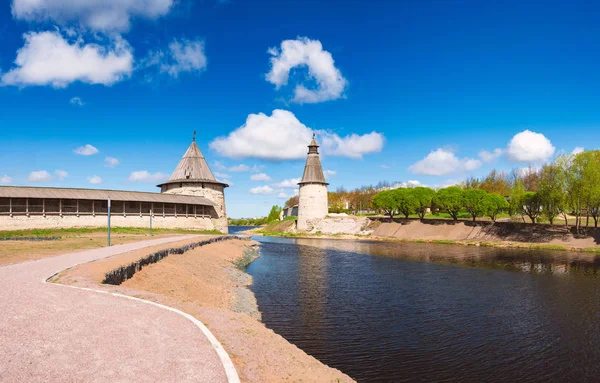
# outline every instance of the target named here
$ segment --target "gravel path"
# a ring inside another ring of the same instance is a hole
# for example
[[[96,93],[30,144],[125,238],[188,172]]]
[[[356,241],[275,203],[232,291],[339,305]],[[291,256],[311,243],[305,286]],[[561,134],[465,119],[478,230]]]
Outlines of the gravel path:
[[[196,325],[178,313],[139,301],[43,282],[56,273],[79,264],[142,248],[186,239],[186,235],[173,238],[164,238],[69,254],[51,258],[0,267],[0,381],[5,382],[196,382],[227,382],[227,376],[220,358],[208,339]]]

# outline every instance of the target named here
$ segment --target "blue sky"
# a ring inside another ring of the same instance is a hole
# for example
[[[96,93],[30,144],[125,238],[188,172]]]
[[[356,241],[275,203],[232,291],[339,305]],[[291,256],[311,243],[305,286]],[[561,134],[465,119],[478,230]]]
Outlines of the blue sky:
[[[590,1],[539,2],[423,1],[335,1],[149,0],[143,8],[141,0],[40,1],[14,0],[0,5],[0,180],[3,184],[158,191],[154,186],[174,169],[196,130],[199,145],[217,178],[232,183],[226,194],[229,215],[235,217],[265,215],[272,204],[282,204],[295,190],[284,186],[302,175],[307,139],[314,131],[323,146],[323,166],[329,173],[330,188],[351,188],[383,181],[416,182],[432,186],[449,185],[471,175],[482,176],[493,168],[504,170],[542,165],[558,154],[598,147],[600,114],[600,23],[600,5]],[[95,150],[74,152],[88,144]],[[107,156],[119,160],[108,167]]]

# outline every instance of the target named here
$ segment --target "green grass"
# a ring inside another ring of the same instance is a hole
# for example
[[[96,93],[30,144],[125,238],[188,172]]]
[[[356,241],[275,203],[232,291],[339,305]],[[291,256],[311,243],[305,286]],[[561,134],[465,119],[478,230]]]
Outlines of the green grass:
[[[88,234],[106,232],[108,228],[104,227],[99,227],[95,228],[76,228],[54,229],[34,229],[26,230],[0,231],[0,238],[36,237],[65,236],[71,236]],[[153,234],[168,234],[172,233],[183,234],[211,234],[215,235],[222,234],[221,232],[214,230],[206,230],[170,229],[164,229],[154,228],[152,231]],[[149,234],[149,228],[114,227],[110,229],[112,234]]]
[[[260,253],[255,249],[251,248],[247,248],[241,257],[232,262],[237,269],[242,270],[242,271],[246,269],[246,267],[260,257]]]

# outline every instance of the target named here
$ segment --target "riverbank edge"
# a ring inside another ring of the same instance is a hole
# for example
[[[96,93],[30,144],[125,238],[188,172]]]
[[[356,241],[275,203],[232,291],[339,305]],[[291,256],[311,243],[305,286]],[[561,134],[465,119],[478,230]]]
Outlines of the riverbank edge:
[[[428,239],[424,238],[404,239],[367,235],[360,235],[340,233],[341,234],[303,233],[275,232],[255,228],[244,232],[244,233],[253,235],[277,237],[305,239],[353,240],[363,240],[393,243],[420,243],[471,246],[482,247],[504,248],[528,250],[540,250],[567,251],[589,253],[600,256],[600,247],[589,247],[585,248],[579,247],[560,245],[539,243],[523,242],[501,241],[454,240],[448,239]]]
[[[246,272],[247,267],[261,257],[260,243],[252,240],[252,238],[236,238],[236,239],[249,242],[240,256],[231,261],[229,265],[222,268],[227,272],[239,273],[237,278],[232,275],[239,285],[235,290],[234,303],[226,311],[233,314],[242,314],[256,322],[267,331],[275,333],[262,320],[257,299],[251,288],[253,281],[252,276]],[[163,296],[167,301],[172,300],[178,301],[178,299],[165,295],[144,290],[130,289],[123,290],[117,285],[104,284],[98,281],[92,281],[93,286],[86,285],[84,281],[78,281],[69,275],[66,280],[61,278],[67,273],[75,271],[78,267],[97,262],[94,261],[63,270],[47,279],[47,283],[62,285],[67,287],[89,289],[94,286],[101,290],[96,291],[112,294],[118,294],[135,299],[146,300],[151,303],[170,307],[191,316],[202,323],[208,325],[203,319],[177,305],[166,304],[160,299],[156,299],[156,295]],[[330,366],[315,358],[286,339],[282,336],[278,335],[289,346],[298,350],[309,358],[313,359],[322,367],[338,373],[343,379],[337,378],[335,382],[355,382],[352,378],[335,368]],[[123,253],[110,258],[117,258],[121,256],[126,256],[132,253]],[[136,293],[145,293],[149,295],[143,298]],[[229,345],[217,338],[223,345],[225,349]],[[240,366],[235,368],[240,374]],[[153,264],[159,265],[160,261]],[[311,372],[307,371],[307,377]],[[293,356],[294,361],[297,356]]]

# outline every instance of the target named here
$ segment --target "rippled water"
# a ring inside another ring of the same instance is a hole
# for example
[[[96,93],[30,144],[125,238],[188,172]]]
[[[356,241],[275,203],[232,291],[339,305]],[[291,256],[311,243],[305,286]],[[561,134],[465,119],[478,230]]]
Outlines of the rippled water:
[[[346,373],[357,380],[366,382],[439,381],[499,382],[598,381],[600,369],[600,263],[592,255],[422,244],[266,238],[257,237],[261,243],[262,257],[248,267],[248,271],[254,278],[253,290],[267,326],[321,361]]]

